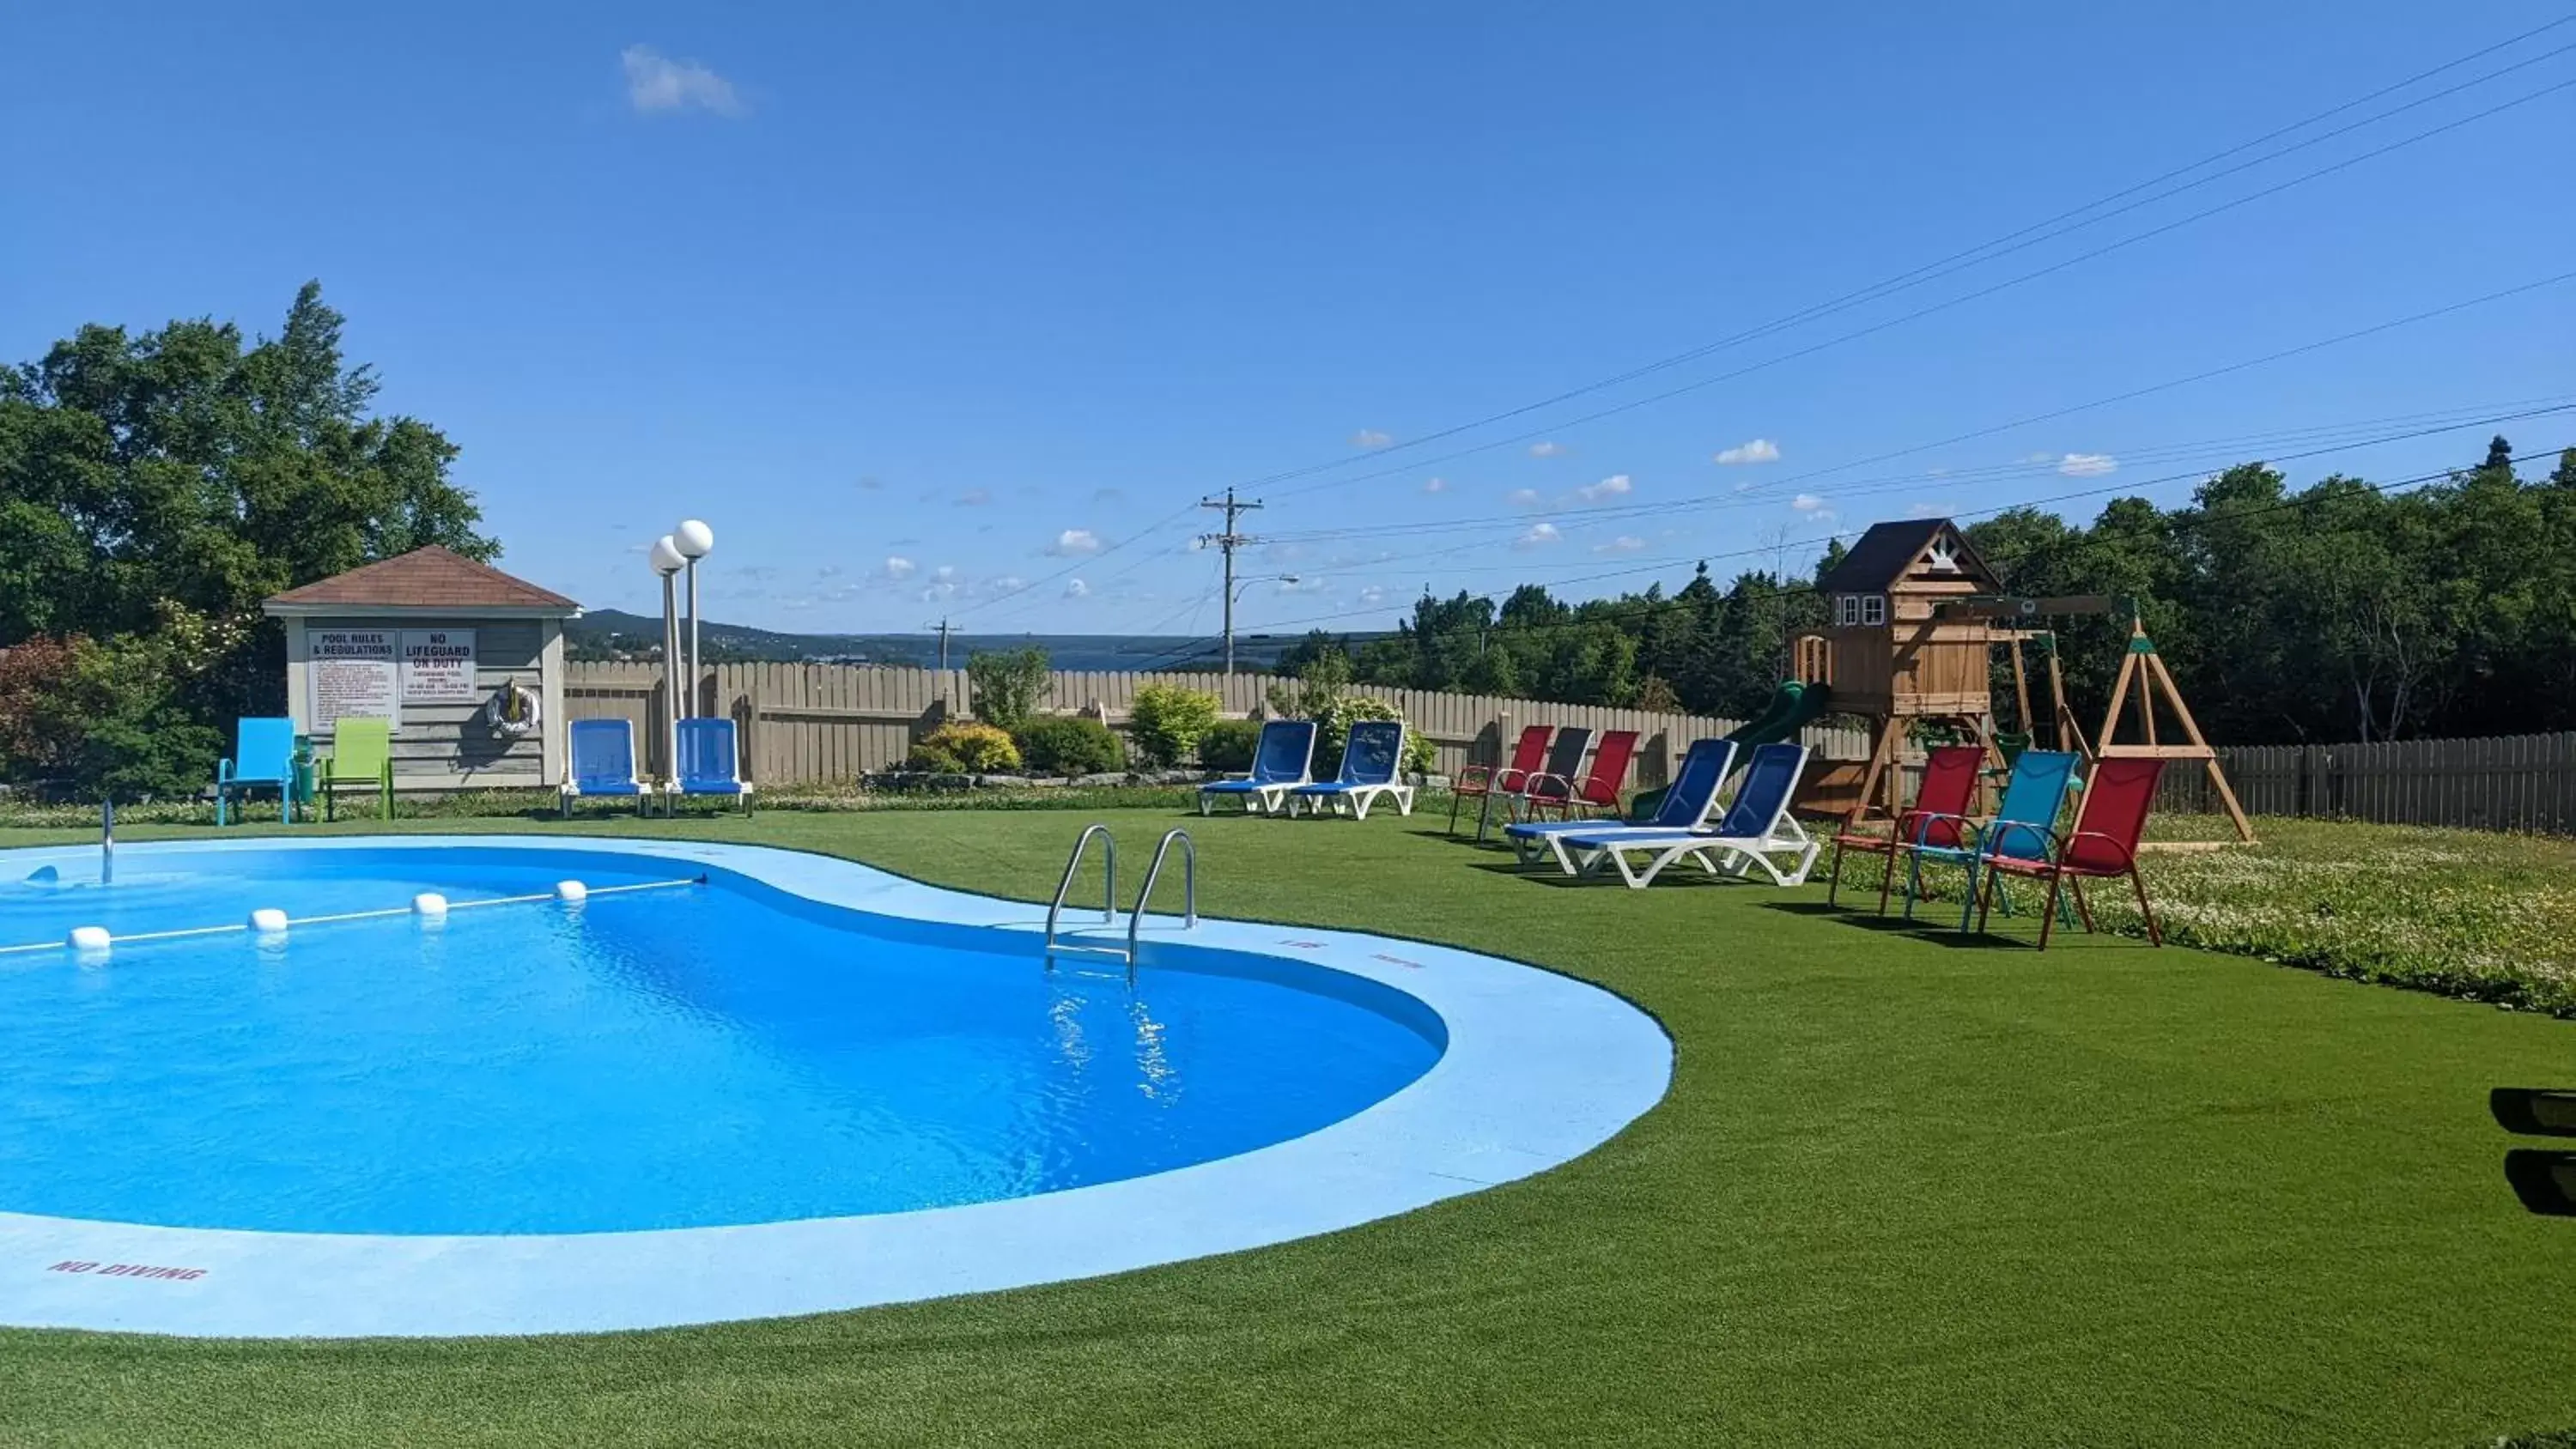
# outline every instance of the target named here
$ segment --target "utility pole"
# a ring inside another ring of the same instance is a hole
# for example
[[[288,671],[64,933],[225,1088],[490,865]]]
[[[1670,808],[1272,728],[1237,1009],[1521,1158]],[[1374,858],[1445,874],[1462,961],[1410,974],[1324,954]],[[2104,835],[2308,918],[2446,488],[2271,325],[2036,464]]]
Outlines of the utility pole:
[[[1222,500],[1205,498],[1200,507],[1223,511],[1224,527],[1221,533],[1200,535],[1200,544],[1220,547],[1223,555],[1223,593],[1224,675],[1230,678],[1234,673],[1234,637],[1233,614],[1235,600],[1234,579],[1235,552],[1238,548],[1259,541],[1254,537],[1236,532],[1236,520],[1241,513],[1261,509],[1260,501],[1238,501],[1231,485]]]
[[[935,626],[938,636],[938,669],[942,672],[947,672],[949,665],[949,640],[951,631],[949,621],[944,617]]]

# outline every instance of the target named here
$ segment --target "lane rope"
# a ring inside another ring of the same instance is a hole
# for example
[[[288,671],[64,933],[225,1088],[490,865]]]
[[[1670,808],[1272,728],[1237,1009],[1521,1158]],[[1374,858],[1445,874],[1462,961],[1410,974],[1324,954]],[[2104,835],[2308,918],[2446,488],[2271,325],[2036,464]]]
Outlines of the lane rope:
[[[248,919],[241,922],[110,935],[106,939],[110,946],[254,932]],[[416,915],[415,906],[404,906],[286,918],[285,929]],[[709,878],[704,873],[695,877],[607,886],[584,886],[580,899],[707,884]],[[488,907],[553,902],[563,898],[555,891],[446,902],[445,913]],[[0,956],[77,949],[68,937],[46,941],[0,946]],[[284,932],[257,932],[264,935]]]

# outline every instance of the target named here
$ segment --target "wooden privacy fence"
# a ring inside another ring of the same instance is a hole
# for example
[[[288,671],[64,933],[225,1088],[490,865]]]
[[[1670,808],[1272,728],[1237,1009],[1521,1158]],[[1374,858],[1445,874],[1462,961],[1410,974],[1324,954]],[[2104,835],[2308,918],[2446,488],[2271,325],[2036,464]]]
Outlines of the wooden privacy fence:
[[[2262,815],[2358,819],[2379,822],[2576,835],[2576,732],[2501,737],[2307,746],[2219,746],[2220,763],[2247,812]],[[2204,769],[2179,762],[2168,770],[2158,805],[2167,809],[2214,811],[2218,806]]]
[[[841,665],[753,663],[708,666],[701,671],[695,713],[729,715],[741,725],[746,770],[755,782],[782,785],[836,782],[890,769],[902,762],[914,741],[948,718],[965,714],[968,688],[965,672]],[[1642,737],[1633,782],[1644,787],[1668,781],[1672,765],[1693,741],[1734,730],[1738,723],[1724,719],[1360,685],[1349,691],[1388,701],[1436,745],[1436,772],[1446,774],[1497,758],[1520,726],[1542,724],[1637,730]],[[1139,688],[1158,682],[1216,694],[1223,714],[1239,718],[1265,712],[1273,677],[1247,674],[1054,671],[1042,710],[1093,713],[1123,732]],[[648,663],[573,662],[566,665],[565,696],[569,718],[625,718],[634,724],[647,770],[661,772],[667,709],[659,667]],[[1870,741],[1862,731],[1810,729],[1807,742],[1826,758],[1864,758]]]

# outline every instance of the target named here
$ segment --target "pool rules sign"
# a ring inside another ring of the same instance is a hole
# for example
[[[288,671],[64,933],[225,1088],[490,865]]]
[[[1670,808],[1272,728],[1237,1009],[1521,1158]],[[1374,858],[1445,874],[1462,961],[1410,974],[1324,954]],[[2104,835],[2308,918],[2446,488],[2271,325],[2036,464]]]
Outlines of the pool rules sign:
[[[403,704],[471,704],[481,702],[476,687],[476,630],[401,630],[400,635],[400,691]]]
[[[342,717],[394,719],[397,705],[396,631],[384,629],[316,629],[308,631],[312,727],[325,730]]]

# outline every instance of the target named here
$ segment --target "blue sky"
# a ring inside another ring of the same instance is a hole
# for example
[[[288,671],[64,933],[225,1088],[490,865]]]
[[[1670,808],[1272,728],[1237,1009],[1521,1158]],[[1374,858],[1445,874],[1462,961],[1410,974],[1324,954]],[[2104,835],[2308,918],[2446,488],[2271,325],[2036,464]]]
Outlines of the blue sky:
[[[2560,284],[2215,379],[1937,447],[1923,446],[2451,304],[2576,268],[2576,88],[2555,93],[1926,318],[1894,320],[2576,77],[2571,24],[2235,159],[2242,161],[2522,61],[2522,68],[2236,175],[1948,277],[1491,427],[1408,447],[1423,436],[1710,343],[2001,236],[2560,17],[2554,5],[2361,3],[2330,9],[2203,4],[2128,7],[1302,6],[510,6],[16,7],[0,25],[0,119],[17,142],[0,211],[0,358],[28,359],[81,323],[212,315],[271,331],[300,281],[318,277],[384,384],[379,404],[443,427],[515,570],[597,606],[650,607],[642,543],[687,513],[714,523],[710,614],[793,629],[903,629],[947,614],[972,631],[1213,631],[1215,556],[1188,548],[1200,494],[1322,463],[1337,466],[1246,489],[1272,504],[1248,525],[1284,541],[1247,554],[1243,610],[1241,627],[1383,627],[1416,593],[1550,581],[1576,597],[1812,555],[1817,538],[1884,518],[2118,487],[2173,500],[2196,470],[2549,400],[2576,402],[2576,285]],[[2478,456],[2485,427],[2288,462],[2292,475],[2403,476]],[[2576,441],[2572,413],[2507,426],[2524,448]],[[1750,367],[1758,369],[1588,423],[1579,414]]]

